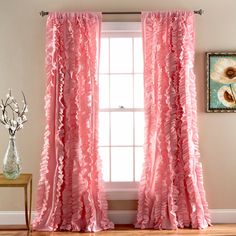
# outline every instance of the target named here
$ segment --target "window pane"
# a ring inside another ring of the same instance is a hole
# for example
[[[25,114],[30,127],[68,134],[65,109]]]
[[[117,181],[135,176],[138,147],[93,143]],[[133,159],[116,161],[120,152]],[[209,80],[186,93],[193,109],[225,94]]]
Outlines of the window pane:
[[[133,80],[132,76],[128,75],[111,75],[110,80],[110,89],[111,87],[110,94],[110,100],[111,108],[118,108],[121,106],[125,107],[126,108],[132,108],[133,106]]]
[[[143,108],[144,106],[144,87],[143,82],[144,84],[143,78],[143,74],[139,75],[134,75],[134,107],[137,108]]]
[[[135,145],[143,145],[144,143],[144,127],[145,129],[144,122],[144,112],[135,112]]]
[[[143,71],[143,56],[142,41],[141,37],[114,37],[112,34],[110,38],[106,36],[101,39],[100,53],[99,82],[99,109],[108,109],[125,107],[120,111],[109,110],[111,112],[99,111],[99,151],[102,162],[103,181],[124,182],[128,182],[139,181],[141,176],[143,160],[143,150],[142,146],[144,141],[144,115],[143,111],[135,111],[134,113],[124,108],[144,108]],[[132,147],[134,145],[140,147]],[[133,159],[135,153],[135,160]]]
[[[140,181],[143,167],[144,159],[144,154],[143,147],[136,147],[135,150],[135,181]]]
[[[99,130],[98,128],[99,132],[99,146],[109,145],[109,113],[107,112],[99,112]]]
[[[99,108],[109,108],[109,76],[107,75],[99,75]]]
[[[133,113],[131,112],[112,112],[111,115],[111,145],[133,145]]]
[[[109,151],[109,147],[99,147],[99,154],[101,158],[102,164],[102,170],[103,180],[105,181],[109,181],[110,169]]]
[[[132,38],[110,38],[110,72],[113,73],[131,73],[132,71],[132,60],[133,56],[132,51]]]
[[[133,148],[131,147],[112,147],[111,150],[111,181],[118,182],[120,181],[127,182],[133,181]]]
[[[100,47],[100,60],[99,69],[99,73],[109,73],[109,39],[107,38],[101,38]]]
[[[143,53],[142,42],[142,38],[134,38],[134,73],[143,73]]]

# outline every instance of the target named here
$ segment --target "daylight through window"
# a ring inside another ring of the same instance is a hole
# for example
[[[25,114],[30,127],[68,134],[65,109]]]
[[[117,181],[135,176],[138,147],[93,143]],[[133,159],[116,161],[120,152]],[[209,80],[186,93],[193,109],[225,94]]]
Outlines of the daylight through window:
[[[143,66],[142,43],[141,36],[126,35],[106,35],[101,38],[100,59],[99,82],[99,133],[99,150],[103,166],[103,177],[106,182],[136,182],[140,180],[143,160],[144,125],[143,98]]]

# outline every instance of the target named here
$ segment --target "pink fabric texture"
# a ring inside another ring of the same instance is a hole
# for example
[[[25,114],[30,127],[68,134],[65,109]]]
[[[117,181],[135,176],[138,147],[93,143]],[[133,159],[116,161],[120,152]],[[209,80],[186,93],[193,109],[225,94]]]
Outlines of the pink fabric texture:
[[[136,228],[173,229],[188,227],[202,229],[210,225],[210,218],[208,212],[208,206],[206,201],[202,175],[202,167],[199,161],[197,119],[195,76],[193,71],[194,55],[194,12],[178,12],[146,12],[142,13],[143,46],[144,46],[144,65],[145,127],[145,158],[142,177],[140,182],[138,210]]]
[[[50,13],[47,20],[46,33],[46,68],[47,78],[45,102],[46,126],[40,173],[40,178],[38,186],[38,197],[36,207],[36,217],[33,223],[33,229],[37,231],[54,231],[58,230],[79,231],[96,231],[109,229],[114,227],[107,217],[107,202],[104,194],[101,173],[100,159],[98,153],[98,82],[97,80],[101,22],[101,13]]]

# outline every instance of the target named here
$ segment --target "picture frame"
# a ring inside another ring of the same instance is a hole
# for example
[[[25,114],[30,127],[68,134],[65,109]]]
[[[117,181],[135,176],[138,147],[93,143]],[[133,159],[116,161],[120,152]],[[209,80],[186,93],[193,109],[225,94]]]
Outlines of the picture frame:
[[[221,112],[221,113],[225,112],[229,113],[236,112],[236,52],[206,52],[206,61],[207,93],[207,101],[206,108],[207,106],[206,112]]]

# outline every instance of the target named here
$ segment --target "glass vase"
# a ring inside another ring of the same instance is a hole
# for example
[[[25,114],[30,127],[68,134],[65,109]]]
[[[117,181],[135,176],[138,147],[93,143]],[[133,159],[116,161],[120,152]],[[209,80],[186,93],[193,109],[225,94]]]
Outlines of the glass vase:
[[[15,136],[10,136],[8,145],[3,162],[3,175],[8,179],[15,179],[20,175],[21,171],[21,161],[17,151],[15,139]]]

